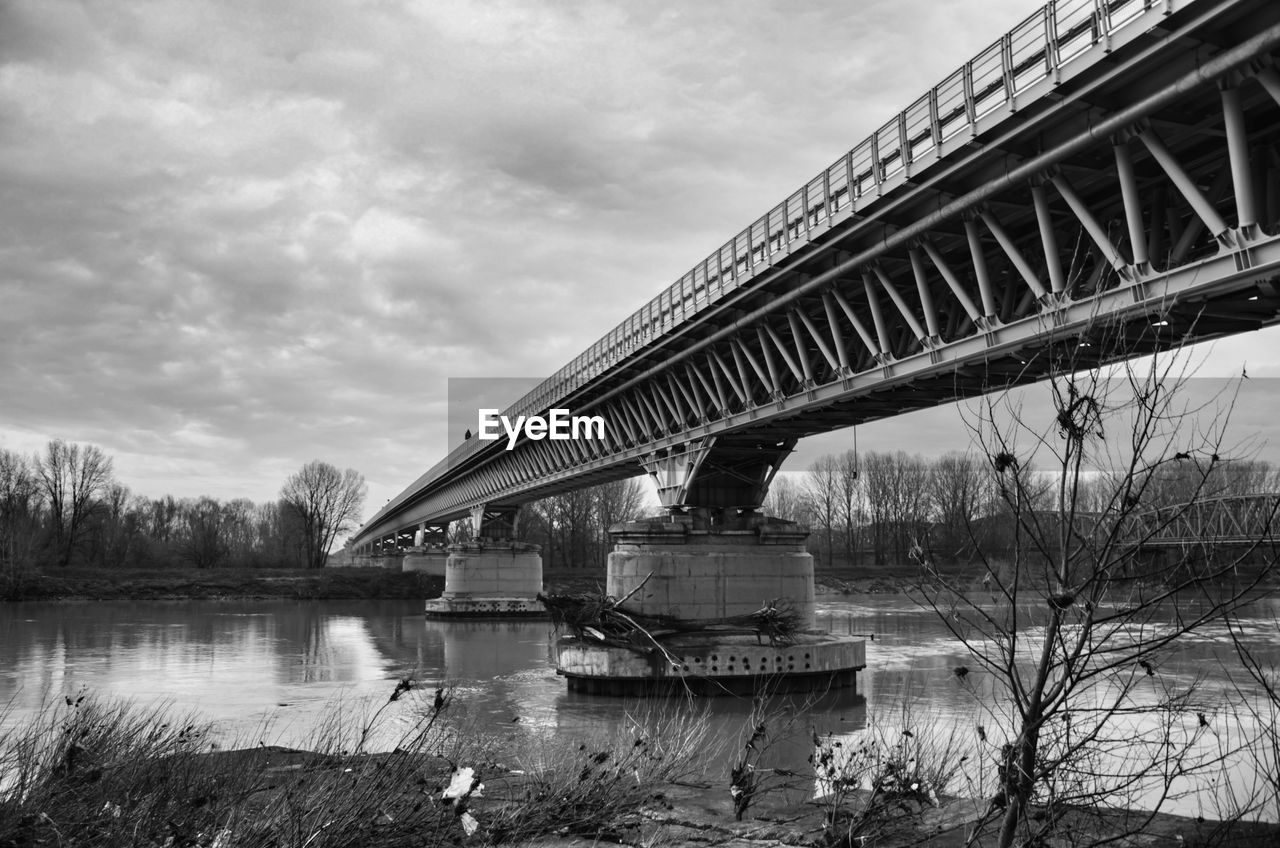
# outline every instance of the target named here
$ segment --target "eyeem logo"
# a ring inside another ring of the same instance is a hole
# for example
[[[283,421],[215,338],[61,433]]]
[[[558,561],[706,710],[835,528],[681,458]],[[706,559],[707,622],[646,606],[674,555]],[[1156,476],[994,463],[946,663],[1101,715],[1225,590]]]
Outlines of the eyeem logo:
[[[547,416],[517,416],[514,423],[496,408],[483,408],[478,410],[478,438],[487,441],[501,439],[503,434],[498,428],[505,432],[508,440],[506,450],[513,450],[519,435],[522,431],[527,439],[537,441],[546,438],[553,440],[604,439],[604,419],[600,416],[570,416],[568,409],[552,408]]]

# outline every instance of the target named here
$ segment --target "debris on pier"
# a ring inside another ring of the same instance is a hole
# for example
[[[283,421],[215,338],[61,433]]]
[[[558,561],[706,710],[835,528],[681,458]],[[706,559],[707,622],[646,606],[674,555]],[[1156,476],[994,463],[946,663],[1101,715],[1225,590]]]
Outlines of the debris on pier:
[[[537,596],[547,609],[557,630],[565,630],[576,639],[649,653],[656,649],[665,652],[660,641],[664,636],[703,631],[722,633],[754,633],[758,640],[767,639],[770,645],[792,644],[802,625],[802,618],[788,599],[774,599],[763,602],[761,608],[749,614],[714,620],[691,620],[659,615],[649,615],[625,609],[624,604],[633,592],[620,600],[601,591],[557,594],[541,593]]]

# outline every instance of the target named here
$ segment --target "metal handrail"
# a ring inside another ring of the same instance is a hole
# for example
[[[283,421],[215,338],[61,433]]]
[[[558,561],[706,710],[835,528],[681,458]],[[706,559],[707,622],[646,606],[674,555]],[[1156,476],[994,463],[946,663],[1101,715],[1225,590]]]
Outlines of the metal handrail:
[[[1156,5],[1172,12],[1173,0],[1051,0],[864,140],[697,265],[570,362],[507,408],[507,416],[545,412],[551,401],[564,396],[597,377],[647,341],[705,309],[745,283],[763,262],[794,250],[816,227],[864,208],[884,193],[886,183],[957,135],[994,110],[1014,103],[1019,93],[1060,73],[1063,66],[1097,43],[1104,42]]]

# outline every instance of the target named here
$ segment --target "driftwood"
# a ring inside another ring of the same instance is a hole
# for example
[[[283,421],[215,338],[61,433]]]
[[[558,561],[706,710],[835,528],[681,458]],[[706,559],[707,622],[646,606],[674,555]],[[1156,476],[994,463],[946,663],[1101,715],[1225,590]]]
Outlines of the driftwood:
[[[645,584],[643,582],[620,600],[600,591],[566,594],[538,594],[538,598],[548,610],[554,626],[559,630],[566,630],[578,640],[624,648],[648,654],[657,651],[674,661],[660,640],[665,637],[684,633],[709,631],[727,634],[755,634],[758,641],[767,637],[771,645],[792,643],[800,628],[801,619],[790,600],[776,599],[765,602],[759,610],[746,615],[714,620],[682,620],[667,616],[645,614],[624,609],[623,604]]]

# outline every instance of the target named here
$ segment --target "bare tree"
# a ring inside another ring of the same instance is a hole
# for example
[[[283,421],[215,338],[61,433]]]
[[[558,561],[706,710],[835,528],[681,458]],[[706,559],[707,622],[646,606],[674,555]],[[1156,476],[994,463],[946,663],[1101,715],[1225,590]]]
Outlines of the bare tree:
[[[301,535],[301,523],[296,517],[294,510],[277,500],[259,504],[254,508],[253,520],[256,549],[267,563],[282,564],[297,560],[300,555],[300,547],[295,543]]]
[[[176,500],[169,494],[151,501],[148,518],[148,531],[151,538],[158,543],[165,544],[169,543],[175,531],[178,517],[178,505]]]
[[[180,503],[180,550],[184,559],[200,570],[217,566],[231,551],[227,535],[227,521],[223,506],[214,498],[204,496],[199,498],[185,500]]]
[[[1207,497],[1237,496],[1274,490],[1277,482],[1277,473],[1267,462],[1249,459],[1222,459],[1207,465],[1204,459],[1193,459],[1154,470],[1148,487],[1150,494],[1147,501],[1153,505],[1171,506],[1187,502],[1192,496]]]
[[[134,560],[143,541],[145,508],[138,500],[149,506],[145,499],[136,499],[132,497],[128,488],[118,483],[113,483],[107,487],[91,517],[91,562],[109,568],[119,568]],[[141,505],[144,512],[137,511]]]
[[[802,524],[810,524],[811,514],[805,493],[801,485],[796,483],[793,478],[785,474],[777,474],[772,482],[760,511],[765,515]]]
[[[809,466],[804,485],[805,494],[811,515],[823,533],[826,564],[829,569],[833,564],[834,540],[834,529],[839,520],[841,499],[841,483],[840,464],[837,459],[829,455],[823,455]]]
[[[897,563],[905,562],[914,540],[923,534],[927,520],[927,503],[928,467],[921,457],[900,451],[892,453],[869,452],[863,460],[863,476],[871,521],[876,564],[885,564],[891,557]]]
[[[581,489],[566,492],[546,498],[542,503],[545,512],[549,537],[553,541],[547,559],[554,566],[583,568],[591,563],[594,536],[599,529],[595,526],[595,499],[590,490]]]
[[[25,456],[0,448],[0,598],[17,589],[24,577],[35,569],[38,558],[42,508],[39,482],[32,464]]]
[[[1196,683],[1166,679],[1158,670],[1162,651],[1208,623],[1224,621],[1255,583],[1233,583],[1234,560],[1186,556],[1169,568],[1143,569],[1138,552],[1196,502],[1225,453],[1222,434],[1230,404],[1206,427],[1197,427],[1174,399],[1183,370],[1177,358],[1155,357],[1148,370],[1125,368],[1123,380],[1107,380],[1097,370],[1077,371],[1074,342],[1045,348],[1035,366],[1049,369],[1052,408],[1042,421],[1011,405],[989,400],[972,425],[1013,532],[1011,568],[1002,575],[990,568],[984,587],[947,577],[922,556],[921,598],[964,645],[976,668],[957,667],[955,676],[966,686],[990,685],[989,716],[977,729],[997,776],[984,826],[994,825],[997,845],[1042,844],[1052,835],[1082,824],[1079,817],[1134,805],[1139,796],[1155,809],[1187,788],[1216,755],[1200,749],[1214,718],[1209,708],[1190,701]],[[1190,476],[1184,507],[1160,512],[1154,521],[1149,510],[1163,469],[1182,466]],[[1090,511],[1081,508],[1090,475],[1109,481],[1104,497],[1093,491]],[[1139,814],[1129,827],[1141,830],[1150,818]],[[1032,462],[1045,462],[1043,474],[1029,472]]]
[[[981,538],[974,539],[974,528],[979,527],[979,518],[991,512],[995,495],[990,486],[984,463],[975,456],[952,452],[936,460],[929,469],[929,483],[927,497],[936,528],[930,537],[933,550],[949,560],[963,561],[972,555],[975,543],[981,543]]]
[[[104,494],[112,481],[112,461],[101,449],[93,445],[68,444],[59,438],[49,442],[43,455],[37,457],[36,468],[44,493],[49,512],[52,548],[55,562],[64,567],[70,563],[95,501]]]
[[[460,520],[451,523],[447,534],[449,544],[464,544],[475,540],[475,529],[469,516]]]
[[[541,545],[544,565],[551,568],[590,568],[604,564],[612,543],[607,531],[612,524],[636,519],[644,512],[645,486],[642,478],[630,478],[548,497],[528,505],[521,522],[521,536]]]
[[[228,548],[228,555],[234,564],[239,565],[251,564],[257,553],[258,542],[254,519],[256,507],[253,502],[245,498],[236,498],[223,505],[224,534]]]
[[[305,568],[323,568],[329,552],[338,535],[353,528],[358,521],[362,510],[366,487],[363,476],[353,469],[342,471],[325,462],[314,460],[286,480],[280,495],[281,502],[296,518],[300,526],[300,558]]]
[[[609,527],[617,523],[635,520],[643,513],[646,491],[643,477],[635,477],[601,485],[592,488],[596,498],[596,524],[603,532],[603,541],[607,544]]]
[[[1252,761],[1255,777],[1252,785],[1243,789],[1257,800],[1258,813],[1263,820],[1280,821],[1280,668],[1264,659],[1267,649],[1280,639],[1280,620],[1273,615],[1269,627],[1249,627],[1239,620],[1228,620],[1228,630],[1244,671],[1243,679],[1235,683],[1242,707],[1240,721],[1247,739],[1246,756]],[[1275,546],[1272,538],[1268,546]]]
[[[846,564],[853,565],[856,561],[858,532],[862,507],[860,473],[858,458],[856,451],[850,448],[836,458],[840,499],[839,504],[840,514],[844,527],[844,537]]]

